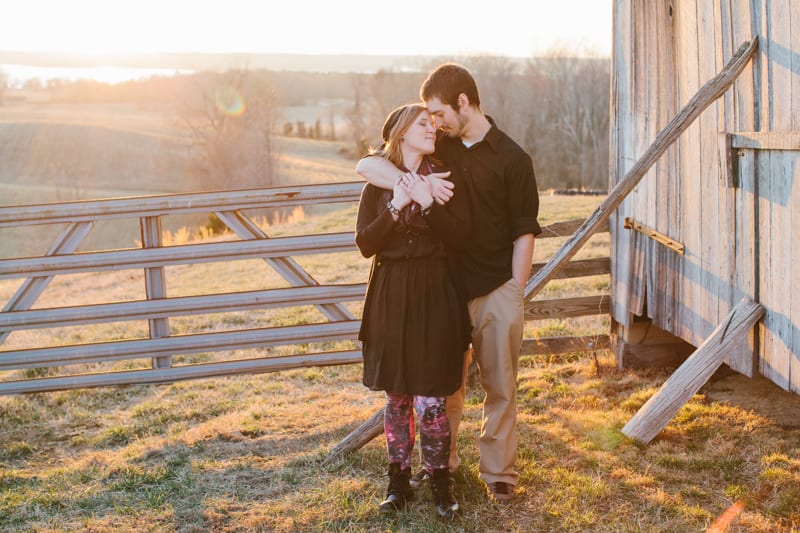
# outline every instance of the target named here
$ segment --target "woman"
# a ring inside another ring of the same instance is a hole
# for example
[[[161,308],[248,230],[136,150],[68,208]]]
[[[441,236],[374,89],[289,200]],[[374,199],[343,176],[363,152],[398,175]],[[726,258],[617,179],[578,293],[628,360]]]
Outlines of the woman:
[[[466,194],[458,193],[444,206],[436,204],[431,195],[431,185],[424,175],[442,170],[430,156],[434,152],[436,133],[432,118],[422,104],[408,104],[393,111],[387,118],[382,129],[383,145],[374,155],[386,158],[407,172],[398,177],[392,192],[367,184],[363,189],[357,217],[356,243],[364,257],[373,257],[359,340],[363,340],[364,384],[372,390],[384,390],[387,398],[384,423],[389,459],[389,485],[386,498],[380,505],[381,512],[392,512],[402,508],[411,494],[410,465],[415,436],[414,407],[419,417],[422,453],[425,469],[432,474],[431,487],[439,515],[450,519],[460,508],[453,496],[449,470],[450,428],[445,411],[445,398],[461,386],[463,354],[470,340],[469,319],[464,299],[458,287],[453,258],[464,245],[468,229],[469,209]],[[451,175],[459,192],[460,177]]]

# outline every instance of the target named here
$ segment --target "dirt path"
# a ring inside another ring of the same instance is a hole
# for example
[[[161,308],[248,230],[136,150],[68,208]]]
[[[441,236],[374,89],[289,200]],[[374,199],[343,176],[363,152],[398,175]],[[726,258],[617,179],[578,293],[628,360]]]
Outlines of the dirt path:
[[[800,395],[782,389],[767,379],[759,375],[751,379],[737,373],[732,373],[709,383],[703,390],[709,399],[720,402],[724,402],[748,410],[775,421],[780,426],[789,428],[800,427]]]

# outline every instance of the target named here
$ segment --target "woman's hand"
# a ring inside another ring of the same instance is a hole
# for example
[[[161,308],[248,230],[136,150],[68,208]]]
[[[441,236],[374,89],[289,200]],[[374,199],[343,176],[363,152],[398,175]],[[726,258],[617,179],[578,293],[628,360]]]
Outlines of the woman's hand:
[[[393,188],[393,198],[391,201],[393,205],[396,209],[400,210],[411,203],[412,199],[410,195],[407,183],[408,179],[406,174],[400,174],[395,180]]]
[[[412,200],[419,204],[422,209],[425,210],[430,208],[434,202],[432,182],[430,180],[427,176],[422,176],[414,173],[410,173],[410,183],[408,186],[408,191]]]

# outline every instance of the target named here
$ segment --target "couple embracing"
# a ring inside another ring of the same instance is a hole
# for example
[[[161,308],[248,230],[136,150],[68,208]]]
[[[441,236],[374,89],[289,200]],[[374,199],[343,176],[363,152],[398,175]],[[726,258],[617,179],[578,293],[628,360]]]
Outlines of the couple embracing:
[[[459,467],[456,438],[465,400],[465,376],[470,352],[476,358],[485,395],[481,427],[479,472],[491,500],[499,504],[512,499],[519,478],[514,466],[516,447],[516,380],[523,329],[523,291],[531,269],[535,235],[541,232],[537,221],[539,202],[532,162],[527,153],[482,112],[476,81],[464,67],[449,63],[434,69],[419,89],[423,103],[403,105],[389,114],[382,128],[383,145],[357,163],[357,172],[369,182],[363,189],[357,218],[356,243],[364,257],[373,257],[359,338],[363,341],[364,383],[369,389],[386,391],[385,428],[389,461],[389,486],[380,512],[391,512],[403,508],[411,495],[411,486],[428,479],[439,516],[452,519],[460,509],[453,492],[452,475]],[[422,471],[412,478],[411,460],[415,437],[415,409],[419,418]]]

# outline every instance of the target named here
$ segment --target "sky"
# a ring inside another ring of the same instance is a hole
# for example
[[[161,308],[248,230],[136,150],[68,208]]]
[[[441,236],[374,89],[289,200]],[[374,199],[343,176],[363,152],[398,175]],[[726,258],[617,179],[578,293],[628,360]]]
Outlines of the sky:
[[[0,24],[0,51],[54,51],[74,53],[139,53],[196,52],[406,55],[450,55],[491,54],[528,57],[556,48],[610,55],[612,0],[458,0],[450,2],[439,0],[278,0],[12,0],[3,2]]]

